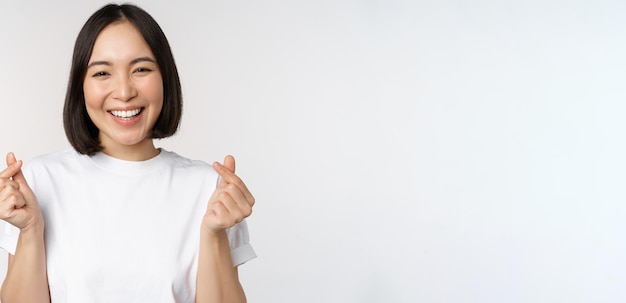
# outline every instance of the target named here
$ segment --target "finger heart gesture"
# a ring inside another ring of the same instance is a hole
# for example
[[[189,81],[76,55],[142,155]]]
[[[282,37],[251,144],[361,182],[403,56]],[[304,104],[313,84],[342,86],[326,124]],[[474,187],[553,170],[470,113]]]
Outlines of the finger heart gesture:
[[[36,199],[21,171],[22,161],[17,161],[13,153],[8,153],[6,159],[7,168],[0,172],[0,219],[4,220],[21,229],[27,228],[43,221]]]
[[[203,219],[203,226],[214,232],[218,232],[231,227],[240,222],[252,213],[252,208],[255,202],[254,198],[247,188],[243,181],[235,174],[235,158],[229,155],[225,157],[223,165],[217,162],[213,163],[213,169],[220,175],[221,179],[216,189],[209,200],[206,213]]]

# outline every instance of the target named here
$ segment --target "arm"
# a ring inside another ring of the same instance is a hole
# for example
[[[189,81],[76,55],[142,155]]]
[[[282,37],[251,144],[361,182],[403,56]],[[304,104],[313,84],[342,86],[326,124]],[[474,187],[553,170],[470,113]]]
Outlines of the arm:
[[[43,235],[43,226],[35,226],[21,229],[16,252],[14,256],[9,255],[9,260],[7,274],[3,284],[0,296],[1,301],[6,303],[17,302],[50,302],[46,268],[46,263],[44,242]]]
[[[213,167],[221,175],[221,181],[209,201],[202,223],[196,287],[196,303],[239,303],[246,302],[245,294],[239,280],[237,268],[233,266],[226,229],[231,227],[240,222],[251,214],[254,203],[254,199],[241,179],[234,174],[235,164],[233,156],[226,156],[223,166],[218,163],[214,163]]]
[[[14,256],[9,255],[9,260],[7,274],[0,292],[0,300],[5,303],[18,302],[50,302],[49,291],[47,277],[44,238],[44,223],[42,214],[34,195],[23,176],[21,170],[22,163],[17,161],[13,154],[7,154],[7,168],[0,173],[0,218],[20,228],[20,234]]]
[[[228,239],[225,231],[215,234],[201,230],[200,252],[198,267],[196,303],[211,302],[246,302],[246,298],[242,287],[239,281],[237,268],[233,266],[229,246]]]

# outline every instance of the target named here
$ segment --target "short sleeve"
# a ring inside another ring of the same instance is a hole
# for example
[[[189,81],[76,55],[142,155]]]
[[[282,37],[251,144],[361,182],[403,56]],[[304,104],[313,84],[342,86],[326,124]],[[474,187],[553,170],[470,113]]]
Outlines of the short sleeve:
[[[5,221],[0,220],[0,224],[3,228],[2,234],[1,232],[0,237],[0,248],[14,256],[17,245],[19,237],[20,232],[19,228],[18,228],[11,224]]]
[[[250,260],[255,258],[257,255],[252,247],[249,242],[249,235],[246,221],[245,220],[228,229],[227,232],[233,265],[236,267]]]

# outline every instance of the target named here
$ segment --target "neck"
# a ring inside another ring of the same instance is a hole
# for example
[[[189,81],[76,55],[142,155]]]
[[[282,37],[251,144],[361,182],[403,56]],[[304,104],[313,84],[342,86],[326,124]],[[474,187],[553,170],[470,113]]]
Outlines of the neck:
[[[144,161],[156,157],[161,151],[155,147],[151,139],[148,139],[134,145],[126,145],[118,144],[114,146],[104,146],[103,153],[115,158],[128,161]]]

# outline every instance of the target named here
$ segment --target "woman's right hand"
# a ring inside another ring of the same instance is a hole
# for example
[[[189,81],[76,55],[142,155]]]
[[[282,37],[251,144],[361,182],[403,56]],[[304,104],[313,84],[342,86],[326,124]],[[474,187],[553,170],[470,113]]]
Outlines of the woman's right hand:
[[[43,217],[35,196],[28,184],[21,171],[22,161],[17,161],[13,153],[8,153],[6,157],[7,168],[0,172],[0,219],[4,220],[8,222],[22,230],[37,227],[43,227]]]

